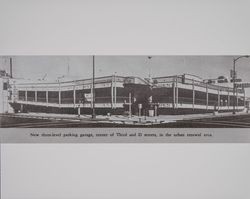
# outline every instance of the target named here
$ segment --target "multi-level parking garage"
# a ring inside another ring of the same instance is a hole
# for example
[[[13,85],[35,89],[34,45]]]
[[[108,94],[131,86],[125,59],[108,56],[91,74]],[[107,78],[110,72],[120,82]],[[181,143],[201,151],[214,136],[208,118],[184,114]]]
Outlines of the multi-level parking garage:
[[[150,79],[144,79],[137,77],[125,77],[112,75],[112,76],[95,78],[94,85],[92,79],[88,79],[71,81],[65,81],[49,83],[50,82],[38,82],[20,83],[12,81],[9,91],[11,96],[9,102],[16,112],[30,112],[34,111],[39,112],[67,113],[74,114],[80,113],[89,115],[94,107],[97,114],[105,114],[109,113],[118,114],[151,115],[201,113],[219,111],[223,112],[228,111],[232,111],[234,106],[239,111],[244,109],[246,102],[245,91],[241,88],[237,88],[234,94],[233,88],[228,86],[217,85],[210,83],[206,83],[200,78],[190,75],[182,75],[158,77]]]
[[[245,94],[244,89],[237,88],[234,96],[233,88],[207,83],[205,83],[198,78],[191,75],[178,75],[176,76],[159,77],[153,79],[155,85],[153,88],[153,104],[158,105],[159,109],[159,114],[177,114],[205,112],[220,111],[232,111],[235,104],[236,110],[240,110],[244,109],[245,103]]]

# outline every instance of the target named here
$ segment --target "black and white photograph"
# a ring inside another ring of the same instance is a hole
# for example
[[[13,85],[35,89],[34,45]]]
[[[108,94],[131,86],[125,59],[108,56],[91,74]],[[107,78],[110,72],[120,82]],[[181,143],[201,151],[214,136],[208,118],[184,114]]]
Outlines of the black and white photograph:
[[[0,0],[0,199],[250,199],[250,193],[250,109],[250,0],[244,0],[119,0]]]
[[[83,56],[0,56],[1,78],[1,117],[0,124],[1,128],[14,127],[31,128],[56,127],[60,128],[73,127],[126,127],[195,128],[250,128],[249,104],[250,100],[250,73],[249,69],[250,63],[250,55],[219,56],[114,56],[87,55]]]

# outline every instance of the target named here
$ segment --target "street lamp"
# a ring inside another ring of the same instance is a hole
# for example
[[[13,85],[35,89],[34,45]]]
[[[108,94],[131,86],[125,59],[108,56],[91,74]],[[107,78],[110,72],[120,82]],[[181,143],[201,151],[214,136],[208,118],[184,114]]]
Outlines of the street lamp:
[[[244,58],[249,58],[250,56],[248,55],[243,55],[245,56],[240,56],[236,58],[234,58],[233,63],[233,75],[232,73],[233,79],[233,98],[234,96],[233,101],[233,114],[237,113],[236,112],[235,108],[236,104],[236,100],[235,97],[236,99],[235,93],[236,95],[236,86],[235,82],[236,78],[236,63],[239,59]]]

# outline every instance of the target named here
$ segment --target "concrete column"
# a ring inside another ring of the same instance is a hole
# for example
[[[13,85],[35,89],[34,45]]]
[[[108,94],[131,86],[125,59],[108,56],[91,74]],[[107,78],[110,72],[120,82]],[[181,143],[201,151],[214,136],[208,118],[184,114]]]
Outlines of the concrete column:
[[[27,90],[25,92],[25,101],[27,102],[28,101]]]
[[[132,106],[131,93],[129,93],[129,118],[133,117],[132,116]]]
[[[220,90],[218,88],[218,103],[217,101],[218,105],[218,111],[220,108]]]
[[[208,91],[208,84],[206,84],[206,110],[208,110],[208,99],[209,101],[208,96],[209,98]]]
[[[61,84],[59,82],[59,107],[61,104]]]
[[[245,94],[245,89],[243,90],[244,92],[244,99],[243,97],[244,103],[243,102],[244,105],[244,109],[246,105]]]
[[[73,87],[73,98],[74,108],[76,104],[76,95],[75,84]]]
[[[37,102],[37,91],[35,91],[35,102]]]
[[[113,77],[115,77],[114,80],[114,106],[116,109],[117,97],[117,91],[116,80],[116,76]]]
[[[46,103],[48,104],[49,103],[48,98],[48,90],[46,90]]]
[[[178,97],[178,77],[176,77],[176,108],[178,108],[178,102],[179,104]]]
[[[195,105],[195,91],[194,80],[192,80],[192,107],[194,111]]]
[[[111,85],[111,107],[113,110],[114,104],[114,91],[113,86],[114,88],[114,81],[113,83],[114,76],[112,76]]]
[[[228,89],[228,109],[229,111],[230,103],[230,91]]]
[[[172,85],[173,91],[173,108],[175,108],[175,96],[176,98],[175,93],[175,83],[174,81]]]

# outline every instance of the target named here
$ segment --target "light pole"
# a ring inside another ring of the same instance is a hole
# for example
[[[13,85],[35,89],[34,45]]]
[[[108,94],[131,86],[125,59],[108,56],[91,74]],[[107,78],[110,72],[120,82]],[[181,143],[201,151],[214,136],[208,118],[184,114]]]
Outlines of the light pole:
[[[149,66],[149,87],[150,91],[148,100],[147,104],[148,102],[147,108],[148,106],[148,111],[146,107],[146,111],[145,118],[147,114],[147,110],[149,114],[149,110],[154,112],[153,116],[154,115],[156,114],[156,107],[154,107],[155,105],[153,102],[152,91],[153,81],[151,75],[151,69]],[[152,58],[152,56],[148,56],[149,63],[150,65],[150,61]]]
[[[232,73],[233,79],[233,114],[237,113],[236,112],[235,108],[236,104],[236,100],[235,97],[236,99],[235,93],[236,95],[236,86],[235,82],[236,78],[236,63],[239,59],[244,58],[249,58],[250,56],[248,55],[243,55],[245,56],[240,56],[236,58],[233,59],[233,75]]]
[[[151,80],[151,69],[149,65],[149,81],[152,81]],[[149,56],[147,57],[149,61],[150,60],[152,59],[152,56]],[[149,62],[148,62],[149,64],[151,63]],[[150,83],[151,83],[152,82],[150,82]]]

